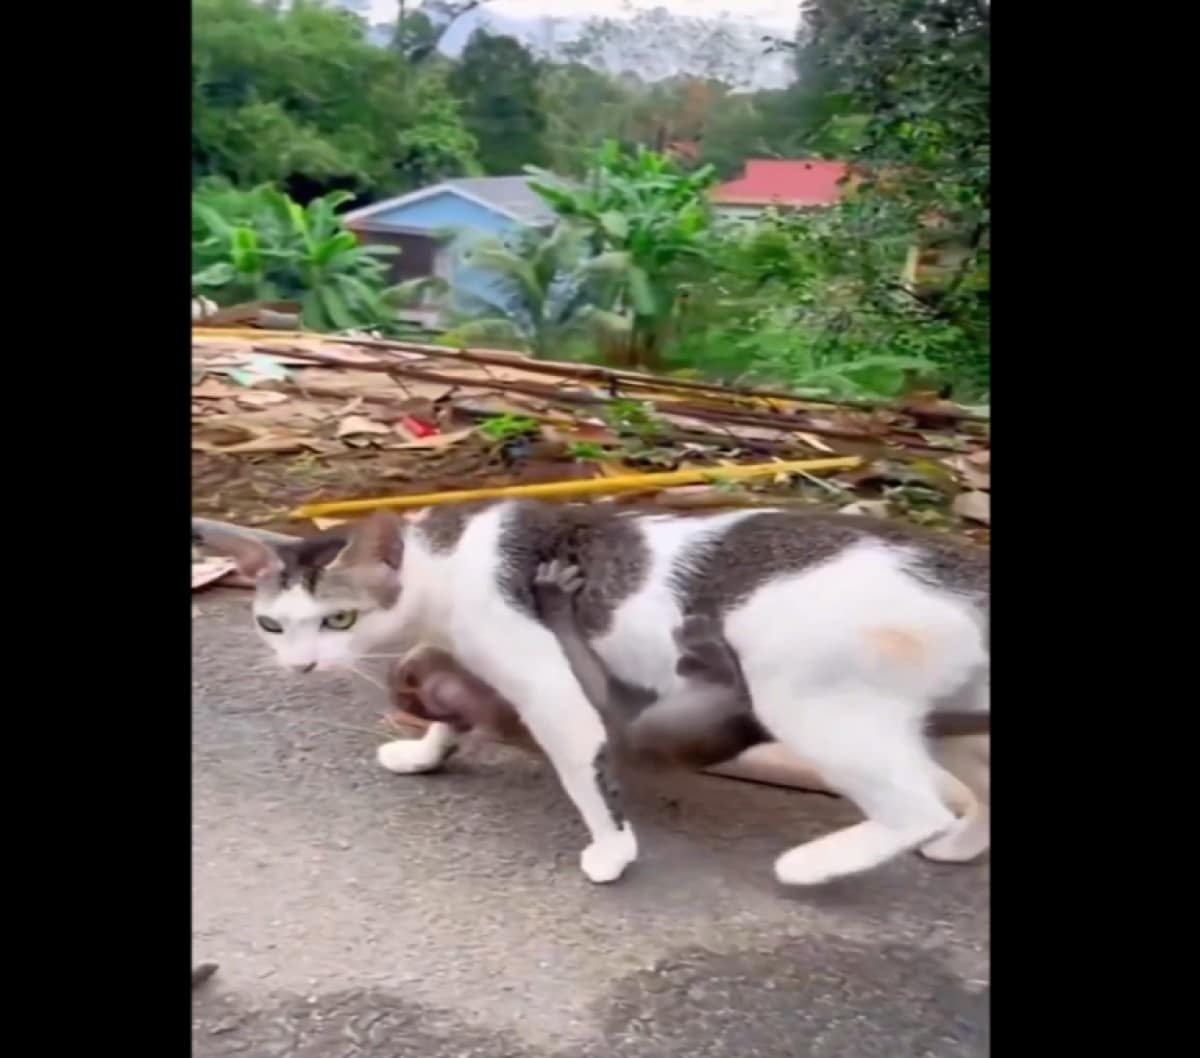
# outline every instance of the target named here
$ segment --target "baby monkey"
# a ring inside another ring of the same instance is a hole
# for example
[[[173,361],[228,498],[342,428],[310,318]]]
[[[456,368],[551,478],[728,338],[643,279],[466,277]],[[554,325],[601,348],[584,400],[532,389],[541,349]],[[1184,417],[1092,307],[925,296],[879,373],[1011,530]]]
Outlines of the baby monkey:
[[[770,738],[753,716],[740,664],[715,619],[691,614],[673,634],[680,651],[676,671],[686,680],[683,691],[668,703],[656,703],[654,694],[613,677],[584,637],[576,618],[575,597],[585,584],[579,567],[557,560],[539,566],[532,589],[542,622],[556,637],[587,698],[606,721],[617,744],[643,763],[701,768],[730,760],[748,748]],[[394,706],[425,720],[446,723],[462,734],[475,729],[486,729],[508,741],[536,749],[514,706],[492,687],[468,671],[446,650],[423,644],[408,653],[388,673],[388,689]]]
[[[688,614],[672,634],[680,653],[675,668],[684,683],[668,702],[658,702],[645,689],[630,685],[613,676],[583,634],[576,615],[575,600],[585,583],[580,567],[556,558],[537,567],[533,589],[541,620],[556,637],[587,697],[634,756],[659,763],[702,768],[729,761],[754,745],[770,741],[770,736],[753,715],[749,694],[738,657],[724,637],[719,619],[705,614]]]

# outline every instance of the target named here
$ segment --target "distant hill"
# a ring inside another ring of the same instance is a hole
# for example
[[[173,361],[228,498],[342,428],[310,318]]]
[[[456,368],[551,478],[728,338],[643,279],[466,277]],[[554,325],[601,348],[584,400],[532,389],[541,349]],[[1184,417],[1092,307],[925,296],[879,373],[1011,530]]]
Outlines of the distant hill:
[[[541,57],[559,61],[575,60],[612,74],[634,74],[648,82],[683,74],[714,79],[749,90],[784,87],[793,77],[792,57],[787,52],[771,51],[768,38],[778,37],[778,29],[732,14],[704,17],[676,14],[662,7],[624,12],[608,17],[557,16],[553,0],[546,0],[544,15],[518,16],[482,6],[458,19],[442,41],[441,51],[457,57],[475,29],[513,36]],[[393,25],[375,24],[369,31],[370,39],[382,46],[391,40]],[[372,5],[364,0],[335,0],[339,5],[368,18]],[[436,20],[437,2],[424,6]]]

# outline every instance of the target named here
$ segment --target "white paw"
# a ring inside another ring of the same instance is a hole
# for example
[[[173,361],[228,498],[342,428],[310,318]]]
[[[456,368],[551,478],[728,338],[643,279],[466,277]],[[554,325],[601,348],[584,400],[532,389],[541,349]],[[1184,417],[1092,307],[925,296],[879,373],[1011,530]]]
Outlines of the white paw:
[[[413,774],[431,771],[440,766],[448,755],[449,747],[443,739],[433,738],[428,734],[420,739],[390,741],[378,747],[376,754],[378,762],[389,771],[400,774]]]
[[[632,828],[627,822],[618,832],[592,843],[583,850],[580,857],[581,870],[590,881],[597,884],[609,883],[618,879],[629,865],[636,860],[638,851],[637,842]]]
[[[805,845],[791,849],[778,857],[774,866],[775,874],[779,882],[786,885],[809,886],[823,884],[845,873],[844,863],[833,861],[824,848]]]
[[[982,818],[962,818],[945,833],[921,846],[918,853],[933,862],[964,863],[974,860],[987,851],[990,845],[990,820],[986,816]]]

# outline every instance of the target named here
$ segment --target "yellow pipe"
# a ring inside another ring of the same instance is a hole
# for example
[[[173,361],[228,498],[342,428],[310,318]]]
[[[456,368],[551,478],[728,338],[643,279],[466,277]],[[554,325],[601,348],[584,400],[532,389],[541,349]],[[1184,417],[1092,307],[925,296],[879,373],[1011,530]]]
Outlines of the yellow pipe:
[[[524,498],[557,499],[643,491],[716,481],[742,480],[784,473],[853,469],[861,464],[861,458],[851,456],[709,468],[700,468],[648,474],[634,474],[611,478],[581,479],[378,498],[307,504],[293,511],[291,517],[302,519],[361,514],[380,509],[396,509],[458,503],[497,498]]]

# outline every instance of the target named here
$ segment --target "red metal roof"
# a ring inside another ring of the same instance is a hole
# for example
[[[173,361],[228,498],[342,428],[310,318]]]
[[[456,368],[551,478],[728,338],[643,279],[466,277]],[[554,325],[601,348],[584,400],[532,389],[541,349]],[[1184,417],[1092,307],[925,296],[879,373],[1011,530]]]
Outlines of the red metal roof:
[[[746,162],[743,176],[714,187],[712,194],[713,201],[733,205],[764,205],[814,206],[835,204],[841,197],[841,188],[837,183],[847,174],[848,166],[842,161],[753,159]]]

